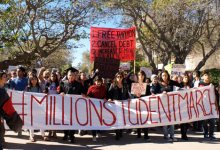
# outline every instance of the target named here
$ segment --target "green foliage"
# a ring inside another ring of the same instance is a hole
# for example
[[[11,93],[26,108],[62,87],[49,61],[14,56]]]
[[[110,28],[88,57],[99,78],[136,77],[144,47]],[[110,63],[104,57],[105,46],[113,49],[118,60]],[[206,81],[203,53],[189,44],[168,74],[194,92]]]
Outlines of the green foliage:
[[[220,69],[212,68],[214,69],[209,69],[205,71],[208,71],[210,73],[211,79],[211,83],[215,85],[216,86],[218,86],[218,84],[220,80]]]
[[[63,65],[60,69],[61,70],[61,74],[64,74],[66,70],[72,66],[71,64],[65,64],[67,65]]]

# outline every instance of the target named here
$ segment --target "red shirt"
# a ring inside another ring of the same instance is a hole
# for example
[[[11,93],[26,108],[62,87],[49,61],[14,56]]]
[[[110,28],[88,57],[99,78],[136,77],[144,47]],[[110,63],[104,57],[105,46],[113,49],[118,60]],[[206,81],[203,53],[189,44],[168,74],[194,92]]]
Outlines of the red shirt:
[[[102,86],[93,85],[89,87],[87,94],[89,97],[94,98],[102,99],[106,98],[106,90],[105,86],[101,85]]]

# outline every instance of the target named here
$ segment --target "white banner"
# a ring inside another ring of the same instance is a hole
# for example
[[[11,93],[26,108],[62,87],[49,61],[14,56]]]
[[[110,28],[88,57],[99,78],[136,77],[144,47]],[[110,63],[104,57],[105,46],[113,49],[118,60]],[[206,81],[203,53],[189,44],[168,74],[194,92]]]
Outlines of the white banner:
[[[24,122],[23,128],[30,129],[52,129],[57,130],[72,129],[95,130],[106,130],[132,128],[137,128],[161,126],[173,124],[177,124],[212,118],[218,118],[219,116],[215,103],[214,86],[207,86],[198,88],[158,95],[143,97],[139,99],[132,99],[128,101],[115,101],[112,103],[97,99],[87,98],[77,95],[68,95],[64,96],[58,95],[49,95],[33,93],[13,91],[9,90],[8,92],[13,102],[14,107],[20,115]]]

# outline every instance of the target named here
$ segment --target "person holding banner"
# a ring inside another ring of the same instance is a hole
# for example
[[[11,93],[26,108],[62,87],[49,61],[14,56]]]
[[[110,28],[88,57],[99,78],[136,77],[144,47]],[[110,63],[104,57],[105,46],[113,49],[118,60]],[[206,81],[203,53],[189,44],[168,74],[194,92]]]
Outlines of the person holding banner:
[[[189,123],[182,123],[184,124],[180,124],[181,132],[181,136],[182,140],[186,140],[187,142],[188,138],[187,136],[187,132],[189,125]],[[190,82],[189,75],[186,73],[184,73],[183,80],[182,84],[183,82],[183,88],[181,89],[188,89],[192,88],[192,83]]]
[[[30,77],[28,83],[28,85],[25,90],[25,91],[29,92],[42,93],[42,90],[41,90],[37,76],[34,74],[31,76]],[[30,138],[29,138],[31,142],[36,142],[36,140],[34,136],[34,130],[32,129],[29,130],[30,134]],[[49,140],[48,137],[45,136],[45,134],[44,130],[40,129],[41,134],[44,141],[48,141]]]
[[[47,82],[45,86],[45,91],[43,91],[47,94],[58,94],[57,89],[59,85],[59,82],[58,77],[56,73],[57,72],[52,72],[50,75],[49,81]],[[49,138],[53,137],[55,138],[57,137],[56,132],[55,130],[50,130],[48,136]]]
[[[110,102],[114,101],[115,100],[126,100],[130,98],[129,94],[128,85],[122,80],[124,80],[124,76],[122,72],[117,72],[119,73],[116,73],[113,83],[111,84],[107,94],[108,100]],[[116,134],[116,135],[115,139],[118,140],[122,137],[122,130],[115,130]]]
[[[174,86],[181,87],[183,86],[177,82],[170,79],[170,75],[169,75],[168,71],[165,70],[161,72],[160,77],[161,92],[165,94],[168,92],[172,92],[174,90]],[[164,139],[168,140],[169,142],[173,142],[178,140],[174,137],[174,125],[169,125],[171,126],[163,126],[164,135]],[[169,135],[170,133],[170,137],[168,137],[168,133]],[[169,133],[167,132],[169,131]],[[169,130],[168,129],[169,127]]]
[[[194,71],[193,74],[193,84],[192,82],[193,86],[191,87],[199,87],[199,83],[201,82],[200,73],[201,75],[200,71]],[[202,121],[197,121],[193,122],[193,130],[196,131],[203,132]]]
[[[61,82],[58,88],[58,93],[62,94],[60,95],[69,94],[73,94],[85,96],[85,92],[83,87],[82,84],[77,81],[78,71],[78,70],[72,67],[68,69],[67,70],[67,80]],[[64,134],[63,140],[67,140],[71,142],[72,143],[76,142],[75,141],[75,138],[74,133],[75,135],[75,130],[66,130],[65,129]]]
[[[203,124],[204,136],[205,139],[216,140],[216,137],[214,135],[215,123],[215,119],[213,118],[211,119],[203,120]],[[199,83],[199,87],[205,86],[209,86],[211,83],[210,76],[208,72],[204,71],[202,74],[203,79],[204,80]],[[216,108],[220,107],[218,106],[219,104],[219,99],[216,95],[216,104],[218,107]],[[216,89],[215,88],[215,93],[217,96],[217,92],[218,93]]]
[[[28,78],[26,76],[26,69],[24,67],[20,66],[17,68],[17,77],[13,79],[10,83],[10,89],[20,91],[24,91],[28,84]],[[22,135],[22,131],[19,131],[18,134],[19,137],[23,136]]]
[[[146,89],[145,94],[137,93],[135,93],[135,97],[138,98],[145,96],[151,95],[150,89],[150,85],[147,83],[146,82],[147,77],[146,76],[145,72],[142,70],[141,69],[138,73],[138,83],[140,84],[144,84],[145,82],[146,86]],[[141,132],[143,129],[144,133],[144,138],[146,141],[150,141],[150,139],[148,135],[148,128],[142,128],[144,129],[138,128],[137,131],[137,138],[141,138]]]
[[[95,80],[95,85],[90,86],[87,93],[87,96],[92,97],[90,98],[104,99],[106,98],[106,89],[104,85],[103,86],[103,81],[101,77],[97,77]],[[94,143],[96,140],[96,136],[98,132],[98,134],[99,139],[101,136],[100,131],[94,130],[92,131],[93,139]]]

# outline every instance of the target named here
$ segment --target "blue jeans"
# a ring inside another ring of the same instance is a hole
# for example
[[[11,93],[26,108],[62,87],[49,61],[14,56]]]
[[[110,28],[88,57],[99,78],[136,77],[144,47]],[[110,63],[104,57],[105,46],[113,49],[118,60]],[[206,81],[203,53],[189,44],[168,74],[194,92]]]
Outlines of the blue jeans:
[[[173,138],[174,138],[174,125],[170,125],[168,126],[163,126],[164,137],[167,138],[168,138],[168,134],[170,134],[170,137]]]

